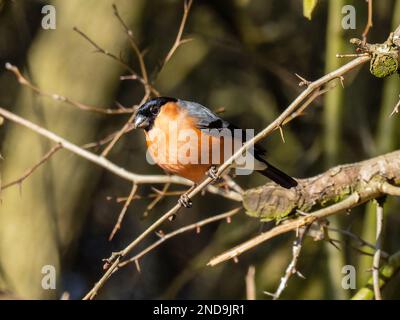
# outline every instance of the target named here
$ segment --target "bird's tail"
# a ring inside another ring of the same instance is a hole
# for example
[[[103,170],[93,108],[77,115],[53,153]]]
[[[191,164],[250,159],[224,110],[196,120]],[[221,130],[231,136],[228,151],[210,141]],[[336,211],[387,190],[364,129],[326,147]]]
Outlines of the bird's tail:
[[[285,188],[289,189],[298,185],[297,181],[280,170],[273,166],[268,163],[263,159],[263,161],[266,165],[266,168],[262,170],[258,171],[258,172],[262,174],[281,186]]]

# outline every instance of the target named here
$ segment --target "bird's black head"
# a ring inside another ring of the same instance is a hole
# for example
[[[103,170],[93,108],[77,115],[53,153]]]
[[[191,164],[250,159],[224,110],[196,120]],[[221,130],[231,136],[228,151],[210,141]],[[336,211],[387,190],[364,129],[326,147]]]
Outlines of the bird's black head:
[[[159,113],[163,105],[169,102],[177,102],[177,99],[168,97],[158,97],[148,101],[139,107],[134,122],[134,128],[141,128],[148,131],[153,127],[154,121]]]

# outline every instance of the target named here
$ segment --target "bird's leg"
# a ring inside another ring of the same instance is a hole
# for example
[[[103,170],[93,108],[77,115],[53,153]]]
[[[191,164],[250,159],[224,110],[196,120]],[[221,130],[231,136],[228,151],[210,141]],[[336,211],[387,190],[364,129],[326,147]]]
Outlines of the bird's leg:
[[[213,165],[214,166],[211,166],[209,170],[207,172],[207,176],[213,179],[214,181],[218,179],[219,178],[217,174],[218,170],[217,172],[217,167]]]
[[[192,202],[188,196],[188,195],[189,194],[185,193],[181,195],[178,201],[183,207],[187,208],[191,208],[192,206]]]
[[[181,195],[178,201],[180,205],[186,208],[191,208],[192,206],[192,202],[188,195],[197,185],[198,184],[193,184],[188,191],[187,191]]]

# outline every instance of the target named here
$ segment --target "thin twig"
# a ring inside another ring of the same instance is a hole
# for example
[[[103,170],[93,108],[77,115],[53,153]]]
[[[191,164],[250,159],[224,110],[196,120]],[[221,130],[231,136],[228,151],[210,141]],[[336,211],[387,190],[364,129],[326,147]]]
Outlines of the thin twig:
[[[351,231],[338,228],[331,227],[328,227],[326,228],[330,231],[339,233],[349,237],[353,239],[357,242],[358,242],[360,246],[365,246],[370,248],[374,250],[376,250],[376,246],[373,244],[365,240],[356,234],[352,233]],[[388,258],[389,256],[389,254],[387,252],[383,251],[381,251],[381,256],[384,258]],[[363,252],[361,253],[365,254],[367,253]],[[340,242],[342,241],[337,241]]]
[[[381,295],[379,279],[379,272],[381,253],[382,236],[383,214],[383,199],[377,199],[376,216],[376,250],[373,259],[373,266],[372,270],[373,280],[374,295],[376,300],[382,300],[382,295]]]
[[[80,147],[68,141],[52,132],[29,121],[3,108],[0,108],[0,115],[37,133],[61,145],[61,147],[77,155],[102,167],[120,177],[137,184],[143,184],[170,183],[188,185],[192,185],[193,183],[186,179],[177,176],[159,175],[141,175],[130,172],[123,168],[116,165],[103,157],[99,156]]]
[[[56,101],[61,101],[85,111],[89,111],[99,113],[110,115],[114,115],[127,114],[132,113],[135,109],[134,107],[130,108],[123,108],[113,109],[97,107],[92,106],[81,103],[68,98],[59,94],[54,94],[46,92],[42,90],[38,87],[34,85],[26,78],[25,78],[17,67],[7,62],[5,65],[5,68],[13,73],[16,77],[18,82],[23,85],[29,88],[38,94],[48,97]]]
[[[166,56],[164,60],[158,70],[162,70],[163,68],[168,62],[174,54],[177,49],[183,44],[191,40],[189,39],[182,39],[183,34],[187,19],[189,15],[190,10],[193,3],[193,0],[185,0],[184,3],[184,12],[182,18],[176,38],[174,43],[169,51]]]
[[[103,54],[117,62],[134,76],[134,78],[144,85],[146,85],[146,84],[145,80],[130,67],[128,63],[124,61],[121,57],[119,57],[114,54],[109,52],[98,45],[98,44],[82,31],[77,28],[78,27],[73,27],[73,30],[77,32],[79,34],[93,46],[96,50],[96,52],[102,53]]]
[[[8,188],[14,185],[21,185],[23,181],[31,175],[34,171],[48,160],[53,155],[59,150],[62,148],[61,144],[57,144],[51,148],[35,165],[30,168],[20,177],[19,178],[12,181],[1,186],[0,190],[3,190]]]
[[[112,133],[108,135],[104,138],[98,141],[87,143],[81,146],[82,148],[87,149],[97,148],[111,141],[120,130],[117,131]],[[135,129],[133,128],[135,127],[131,126],[126,129],[125,133],[127,133],[133,130]]]
[[[138,185],[134,183],[132,187],[131,191],[121,211],[118,217],[118,219],[109,237],[109,241],[111,241],[118,230],[120,229],[122,221],[129,206],[132,201],[135,194],[138,188]]]
[[[294,112],[282,123],[286,124],[290,122],[294,119],[300,116],[304,115],[304,110],[314,101],[320,96],[324,94],[335,87],[336,86],[330,86],[328,87],[323,89],[319,89],[315,90],[303,104]]]
[[[152,199],[156,198],[160,196],[160,193],[154,192],[156,193],[151,193],[143,196],[139,195],[135,195],[133,198],[133,200],[140,199]],[[186,190],[180,190],[178,191],[172,191],[166,192],[163,194],[165,197],[178,196],[182,195],[185,191]],[[117,203],[126,201],[128,197],[117,197],[115,200]]]
[[[355,246],[351,245],[350,244],[350,248],[357,252],[358,253],[362,255],[363,255],[370,257],[374,257],[372,256],[374,255],[369,252],[367,252]],[[329,243],[333,245],[334,247],[338,249],[338,246],[337,248],[336,243],[343,243],[343,240],[336,239],[330,238],[329,241]]]
[[[368,3],[368,14],[367,23],[364,30],[362,34],[363,42],[364,43],[368,42],[367,41],[367,36],[370,30],[370,29],[373,25],[373,1],[371,0],[366,0]]]
[[[112,261],[112,265],[108,262],[105,265],[106,272],[101,278],[94,286],[83,298],[83,300],[91,300],[97,295],[98,291],[107,281],[113,273],[117,271],[122,267],[128,264],[133,262],[137,265],[140,258],[141,258],[167,240],[179,234],[192,230],[196,230],[201,227],[210,223],[221,220],[226,219],[230,219],[234,215],[238,213],[242,208],[237,208],[230,211],[198,222],[181,228],[170,233],[165,235],[156,242],[151,245],[145,249],[135,256],[127,260],[120,262],[124,255],[117,252],[113,254],[114,259]]]
[[[127,25],[120,15],[117,7],[114,3],[112,6],[113,8],[114,14],[119,21],[127,35],[131,46],[139,62],[142,77],[145,90],[145,95],[149,94],[150,92],[157,96],[161,94],[151,85],[149,81],[147,69],[144,61],[144,57],[137,44],[133,36],[133,32]],[[132,80],[137,75],[133,74]]]
[[[184,11],[182,19],[178,33],[175,41],[160,68],[159,71],[161,71],[180,45],[185,42],[181,40],[186,23],[189,12],[193,1],[189,0],[184,2]],[[136,114],[134,112],[119,132],[104,150],[101,155],[105,158],[118,141],[123,135],[126,129],[131,125],[135,118]],[[140,54],[138,56],[139,61],[142,61],[142,67],[145,69],[142,55],[133,40],[132,33],[120,17],[116,7],[114,7],[114,13],[120,21],[128,35],[131,41],[131,45],[132,45],[138,49],[138,51],[134,51]],[[139,104],[140,105],[146,101],[151,95],[151,90],[147,90],[149,87],[149,82],[148,77],[147,82],[143,81],[147,88],[144,96],[142,100]],[[147,70],[144,74],[147,76]],[[155,95],[159,95],[157,91]]]
[[[387,285],[391,280],[395,279],[398,274],[400,267],[400,252],[398,251],[391,255],[388,260],[381,266],[380,271],[380,285],[381,289]],[[374,298],[373,285],[373,281],[372,276],[360,290],[352,297],[352,300],[371,300]]]
[[[255,267],[256,266],[253,265],[249,266],[248,271],[245,278],[246,290],[246,296],[247,300],[256,300],[256,293],[255,274]]]
[[[102,157],[106,157],[111,150],[122,136],[126,133],[129,128],[132,127],[132,124],[136,116],[136,112],[133,112],[130,116],[128,120],[124,125],[115,135],[111,141],[106,147],[101,154]],[[139,104],[140,105],[150,97],[149,93],[144,96],[142,100]]]
[[[202,227],[210,223],[226,219],[230,219],[234,215],[240,212],[241,208],[236,208],[228,212],[205,219],[190,225],[186,226],[167,234],[162,237],[157,241],[143,250],[135,256],[127,260],[120,262],[123,256],[118,254],[119,253],[114,253],[115,258],[112,264],[106,263],[106,267],[107,271],[102,277],[88,293],[84,296],[83,300],[91,300],[97,295],[98,291],[105,283],[110,277],[113,273],[119,270],[119,268],[123,267],[131,263],[135,263],[138,268],[138,260],[167,240],[178,235],[191,230],[197,230]]]
[[[399,99],[398,103],[397,103],[392,112],[390,115],[391,118],[394,114],[395,114],[399,113],[400,109],[400,99]],[[400,98],[400,96],[398,97]]]
[[[227,212],[214,216],[183,227],[176,230],[170,233],[163,235],[160,239],[149,246],[133,257],[120,263],[118,267],[122,267],[128,264],[136,261],[140,259],[151,251],[158,247],[160,245],[167,240],[172,238],[176,236],[189,231],[194,230],[198,233],[201,228],[206,225],[218,221],[228,219],[240,212],[241,208],[237,208]]]
[[[296,274],[303,278],[304,278],[297,269],[297,263],[300,256],[301,251],[304,238],[310,225],[303,227],[298,229],[298,235],[296,239],[293,243],[292,252],[292,259],[287,268],[283,277],[282,277],[279,285],[275,292],[271,294],[272,293],[264,292],[267,294],[272,296],[274,300],[279,299],[282,293],[287,286],[288,282],[292,275]]]
[[[157,196],[155,198],[146,208],[142,216],[143,218],[147,217],[150,211],[165,197],[170,186],[170,184],[165,184],[163,188],[160,192],[157,192]]]

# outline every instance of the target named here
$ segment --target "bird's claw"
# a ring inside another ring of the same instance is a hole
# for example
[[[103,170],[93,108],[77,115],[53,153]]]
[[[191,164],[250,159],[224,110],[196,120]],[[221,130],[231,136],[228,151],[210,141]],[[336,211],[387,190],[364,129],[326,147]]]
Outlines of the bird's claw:
[[[214,180],[217,180],[218,178],[217,171],[217,167],[215,166],[211,166],[209,170],[207,171],[207,175]]]
[[[192,202],[186,193],[181,195],[178,201],[180,205],[186,208],[191,208],[193,203]]]

